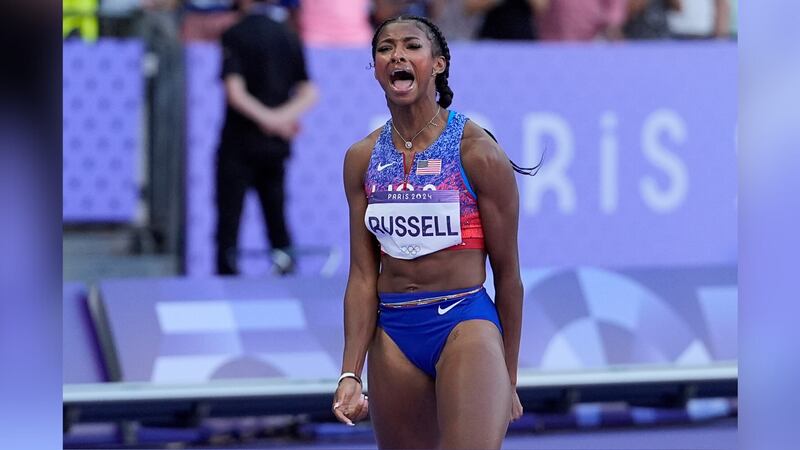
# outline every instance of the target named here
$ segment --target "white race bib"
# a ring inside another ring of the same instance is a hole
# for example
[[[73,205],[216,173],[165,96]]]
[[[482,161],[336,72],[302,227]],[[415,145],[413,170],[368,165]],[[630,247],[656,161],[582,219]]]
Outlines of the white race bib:
[[[370,194],[365,217],[365,224],[368,230],[375,234],[384,252],[395,258],[409,260],[441,250],[461,243],[460,209],[459,194],[458,190],[428,191],[387,191],[380,191]]]

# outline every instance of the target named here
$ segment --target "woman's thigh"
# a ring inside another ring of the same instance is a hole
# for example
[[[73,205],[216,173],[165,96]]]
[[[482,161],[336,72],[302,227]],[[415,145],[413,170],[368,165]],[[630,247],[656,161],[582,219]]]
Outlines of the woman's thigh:
[[[480,319],[464,321],[457,325],[450,334],[437,364],[436,390],[438,419],[441,436],[441,448],[478,448],[485,449],[500,448],[508,426],[511,410],[511,387],[505,361],[502,337],[496,325],[489,321]]]
[[[370,416],[380,449],[437,449],[439,438],[436,407],[436,393],[434,381],[410,362],[387,334],[379,327],[368,354],[368,381],[370,409]]]

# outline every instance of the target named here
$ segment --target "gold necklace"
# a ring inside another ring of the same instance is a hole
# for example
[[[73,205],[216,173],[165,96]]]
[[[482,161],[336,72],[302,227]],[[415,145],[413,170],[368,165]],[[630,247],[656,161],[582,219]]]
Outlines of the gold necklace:
[[[405,149],[411,149],[413,144],[412,145],[412,141],[417,137],[429,126],[430,126],[439,114],[442,106],[439,106],[436,113],[426,125],[413,136],[410,140],[406,140],[400,133],[392,120],[392,125],[395,131],[398,135],[404,142]]]

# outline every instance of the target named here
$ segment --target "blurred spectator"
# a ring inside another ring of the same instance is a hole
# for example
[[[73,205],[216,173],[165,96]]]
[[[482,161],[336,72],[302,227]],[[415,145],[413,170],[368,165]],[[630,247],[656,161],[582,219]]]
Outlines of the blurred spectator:
[[[182,231],[182,197],[175,194],[183,191],[184,132],[176,132],[185,122],[184,81],[184,51],[179,36],[179,0],[140,0],[140,11],[134,15],[133,31],[145,44],[147,53],[145,73],[147,80],[148,103],[147,122],[148,175],[145,192],[148,208],[148,225],[150,234],[155,242],[157,252],[180,253]]]
[[[266,225],[274,263],[281,274],[290,273],[294,267],[290,249],[291,241],[284,214],[284,195],[285,162],[290,154],[291,140],[298,131],[300,117],[317,99],[317,90],[308,79],[301,42],[287,24],[275,21],[270,17],[262,2],[251,0],[242,0],[241,8],[246,13],[239,22],[224,33],[222,39],[223,59],[222,72],[227,102],[226,115],[217,155],[216,194],[218,220],[216,234],[216,265],[218,274],[237,274],[239,226],[246,192],[252,187],[257,191]]]
[[[160,46],[170,47],[172,49],[180,48],[178,28],[178,12],[179,0],[141,0],[138,5],[140,9],[137,13],[134,28],[135,34],[142,38],[145,42],[149,50],[158,54],[162,53],[159,48],[153,48]]]
[[[635,39],[665,39],[670,37],[670,31],[667,19],[668,11],[674,10],[677,11],[681,9],[681,4],[682,0],[628,0],[627,21],[624,27],[624,33],[626,38]]]
[[[513,40],[530,40],[537,39],[538,35],[536,28],[535,17],[544,11],[548,4],[549,0],[465,0],[465,7],[469,13],[485,13],[484,18],[476,37],[482,39]]]
[[[102,0],[99,5],[100,27],[100,31],[102,36],[126,38],[136,34],[137,30],[135,29],[136,23],[141,18],[143,9],[143,0]]]
[[[103,16],[127,16],[132,14],[142,8],[142,0],[102,0],[100,4],[100,10]]]
[[[374,0],[371,18],[374,26],[378,26],[387,19],[401,15],[410,15],[430,18],[432,21],[437,22],[443,7],[443,0]]]
[[[299,35],[300,31],[299,15],[300,5],[300,0],[277,0],[274,9],[272,16],[275,20],[285,22],[291,26],[293,31],[294,32]],[[278,16],[283,15],[283,20]]]
[[[235,23],[239,16],[233,0],[185,0],[184,5],[184,11],[181,29],[181,37],[184,42],[197,41],[218,42],[223,32]]]
[[[587,41],[598,39],[618,40],[623,38],[622,27],[625,21],[627,0],[547,0],[542,14],[537,15],[539,37],[543,40],[570,41]]]
[[[372,36],[372,28],[369,22],[369,0],[302,0],[300,4],[299,18],[300,30],[304,43],[308,45],[325,46],[362,46],[370,43]]]
[[[671,12],[668,16],[668,23],[673,37],[681,39],[693,39],[726,38],[730,37],[730,27],[731,13],[729,0],[683,0],[680,11]]]
[[[465,0],[441,0],[441,9],[438,13],[436,23],[446,38],[448,42],[474,39],[478,27],[482,19],[479,15],[471,14],[466,10],[465,4]]]
[[[98,0],[63,0],[63,8],[62,31],[64,38],[75,37],[80,37],[88,41],[95,41],[98,37],[99,30],[97,13],[98,9]]]

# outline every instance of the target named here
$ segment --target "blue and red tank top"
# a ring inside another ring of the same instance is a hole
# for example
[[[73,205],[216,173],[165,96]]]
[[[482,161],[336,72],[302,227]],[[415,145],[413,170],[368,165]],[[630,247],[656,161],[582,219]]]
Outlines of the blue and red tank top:
[[[364,188],[369,201],[364,225],[377,236],[384,252],[396,258],[411,259],[444,249],[484,249],[484,236],[476,196],[466,176],[461,161],[461,138],[468,118],[462,114],[450,111],[445,129],[427,149],[415,153],[409,168],[404,160],[404,154],[394,146],[392,139],[393,127],[390,119],[384,126],[375,144],[366,174]]]

